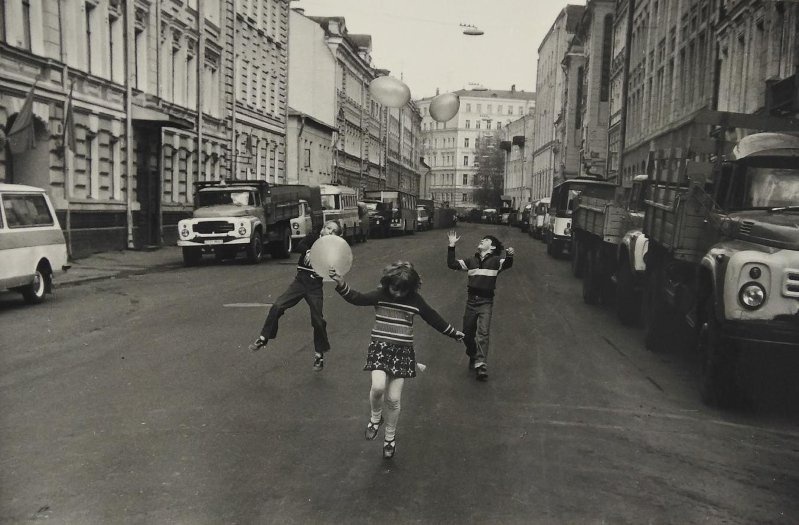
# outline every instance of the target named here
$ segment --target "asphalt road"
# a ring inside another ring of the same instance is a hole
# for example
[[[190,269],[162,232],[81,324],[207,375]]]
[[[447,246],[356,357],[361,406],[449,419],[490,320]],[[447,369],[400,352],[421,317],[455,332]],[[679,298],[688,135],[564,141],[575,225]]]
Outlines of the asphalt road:
[[[794,356],[751,357],[747,384],[754,404],[744,411],[724,412],[707,408],[698,400],[696,363],[685,336],[677,337],[671,354],[653,354],[644,350],[641,331],[621,326],[609,311],[582,304],[579,281],[572,277],[566,261],[549,259],[542,244],[506,226],[460,225],[459,255],[470,255],[481,235],[492,232],[517,250],[516,266],[500,276],[492,330],[489,382],[479,384],[467,371],[463,346],[439,334],[417,319],[417,354],[428,369],[405,385],[394,460],[382,460],[381,442],[362,439],[368,415],[369,375],[362,371],[374,311],[346,304],[327,284],[325,310],[332,347],[323,372],[312,372],[313,348],[308,311],[303,302],[283,316],[279,338],[257,355],[245,347],[259,332],[269,302],[283,291],[295,273],[294,261],[267,261],[257,266],[214,263],[64,288],[43,305],[28,308],[13,294],[0,294],[0,523],[139,524],[304,523],[799,523],[799,391],[795,379],[799,364]],[[382,266],[399,258],[414,261],[423,278],[422,296],[445,317],[459,327],[465,299],[465,274],[446,269],[446,231],[436,230],[402,238],[373,240],[353,247],[355,262],[347,280],[358,290],[376,287]]]

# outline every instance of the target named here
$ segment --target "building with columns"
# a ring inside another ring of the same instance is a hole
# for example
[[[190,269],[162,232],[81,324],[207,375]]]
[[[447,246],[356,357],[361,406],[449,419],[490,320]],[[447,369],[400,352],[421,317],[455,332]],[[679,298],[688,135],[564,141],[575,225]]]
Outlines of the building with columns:
[[[502,128],[499,133],[500,139],[500,147],[505,153],[504,189],[503,194],[512,197],[511,206],[515,209],[519,209],[532,200],[534,192],[532,176],[533,166],[533,148],[535,133],[535,114],[528,114],[511,122]]]
[[[610,72],[615,2],[608,0],[589,0],[576,26],[562,63],[564,74],[564,95],[557,135],[560,141],[560,154],[562,161],[564,178],[592,175],[605,178],[606,167],[610,86]]]
[[[191,213],[193,181],[231,177],[256,177],[275,182],[285,181],[285,147],[287,78],[288,4],[281,0],[186,0],[169,2],[102,0],[4,0],[0,32],[0,129],[0,181],[45,187],[54,202],[73,257],[98,251],[172,244],[176,238],[176,222]],[[29,96],[32,100],[35,147],[12,153],[7,136]],[[67,106],[72,108],[74,126],[68,125]],[[76,139],[72,150],[64,132]]]
[[[539,46],[536,81],[536,107],[535,136],[533,150],[533,173],[532,186],[535,190],[532,199],[536,200],[550,195],[553,184],[563,180],[566,173],[576,173],[576,157],[564,157],[561,136],[565,126],[563,113],[565,88],[565,74],[562,66],[569,44],[586,7],[577,5],[567,5],[558,15]]]
[[[437,122],[429,115],[429,107],[434,96],[416,100],[422,116],[423,155],[426,163],[430,167],[429,180],[425,183],[429,193],[423,197],[442,203],[447,203],[452,207],[464,210],[475,207],[474,191],[480,186],[476,176],[478,169],[475,163],[477,140],[487,135],[493,135],[514,121],[535,111],[536,105],[536,93],[517,90],[513,85],[510,90],[493,90],[484,88],[454,91],[460,98],[459,112],[447,122]]]

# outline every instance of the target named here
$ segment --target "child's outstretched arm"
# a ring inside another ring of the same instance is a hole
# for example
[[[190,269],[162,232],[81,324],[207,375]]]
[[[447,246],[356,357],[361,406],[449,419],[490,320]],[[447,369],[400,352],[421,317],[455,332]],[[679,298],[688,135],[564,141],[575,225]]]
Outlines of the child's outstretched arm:
[[[499,273],[510,268],[513,266],[515,250],[511,247],[508,247],[506,250],[505,257],[500,260],[500,264]]]
[[[342,297],[346,301],[357,306],[372,306],[377,304],[380,296],[380,289],[367,293],[361,293],[351,288],[338,273],[335,268],[330,267],[329,272],[330,278],[336,282],[336,290]]]
[[[418,300],[419,314],[428,324],[441,333],[459,341],[464,338],[464,334],[445,321],[434,309],[427,304],[421,296],[418,296]]]
[[[448,233],[448,245],[447,264],[448,268],[455,270],[469,270],[465,262],[466,261],[456,259],[455,252],[455,245],[460,239],[455,230],[450,230]]]

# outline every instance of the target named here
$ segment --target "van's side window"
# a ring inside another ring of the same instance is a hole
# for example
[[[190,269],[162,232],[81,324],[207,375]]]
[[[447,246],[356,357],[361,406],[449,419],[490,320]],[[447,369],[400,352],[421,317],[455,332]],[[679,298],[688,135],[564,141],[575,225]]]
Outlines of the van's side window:
[[[54,223],[53,218],[47,205],[44,195],[38,194],[34,195],[4,195],[3,200],[6,216],[9,228],[19,228],[35,226],[52,226]]]

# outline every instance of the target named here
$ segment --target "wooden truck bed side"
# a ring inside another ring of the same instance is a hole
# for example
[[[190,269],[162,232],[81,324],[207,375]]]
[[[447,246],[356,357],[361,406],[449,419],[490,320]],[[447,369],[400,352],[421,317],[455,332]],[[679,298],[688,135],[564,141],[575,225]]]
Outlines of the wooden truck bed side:
[[[606,242],[618,244],[625,233],[623,229],[624,210],[615,203],[616,184],[602,182],[598,183],[586,184],[576,202],[576,207],[573,218],[573,227],[591,234]]]

